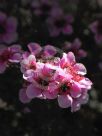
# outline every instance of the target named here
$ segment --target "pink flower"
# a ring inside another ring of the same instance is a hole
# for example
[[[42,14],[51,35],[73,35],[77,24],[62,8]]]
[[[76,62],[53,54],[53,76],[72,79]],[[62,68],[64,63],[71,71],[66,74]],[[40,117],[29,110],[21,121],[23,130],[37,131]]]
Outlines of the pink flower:
[[[64,13],[62,13],[58,14],[56,17],[52,17],[54,16],[48,18],[47,21],[49,32],[51,37],[52,35],[52,37],[59,36],[62,32],[62,34],[67,35],[71,35],[73,32],[72,24],[74,19],[73,19],[72,15],[64,15]]]
[[[73,74],[85,75],[87,71],[86,70],[85,66],[84,65],[80,63],[76,63],[75,57],[73,53],[71,52],[67,53],[69,54],[63,53],[63,56],[59,63],[59,64],[62,69],[66,68],[70,74],[75,75]],[[76,78],[78,78],[77,76]]]
[[[35,15],[37,16],[41,16],[45,18],[48,16],[53,14],[53,10],[57,8],[58,7],[58,3],[56,1],[52,0],[51,1],[49,0],[33,0],[31,4],[31,6],[33,10]]]
[[[16,33],[17,26],[17,22],[16,18],[11,16],[12,17],[7,17],[7,15],[5,13],[1,12],[0,13],[0,43],[5,43],[9,44],[15,41],[16,39],[17,41],[17,31]]]
[[[55,67],[50,65],[51,64],[44,64],[44,65],[35,71],[34,70],[31,74],[29,71],[30,70],[27,70],[23,77],[24,77],[24,79],[32,83],[27,87],[26,93],[27,95],[30,99],[37,97],[44,99],[49,98],[49,97],[53,99],[58,96],[56,94],[56,96],[53,94],[51,94],[48,92],[49,84],[53,79],[53,75],[55,71]]]
[[[8,47],[2,46],[0,50],[0,73],[3,73],[6,69],[6,68],[9,64],[10,63],[19,63],[21,60],[21,54],[22,50],[21,52],[21,46],[19,45],[14,45],[10,47]]]
[[[63,50],[64,49],[66,52],[71,51],[76,55],[77,59],[78,58],[86,57],[87,56],[87,52],[82,49],[80,49],[81,45],[82,45],[81,41],[77,38],[71,43],[72,42],[65,42]]]
[[[76,63],[75,60],[74,54],[71,52],[70,52],[67,54],[64,53],[62,59],[60,61],[60,65],[61,69],[59,68],[56,72],[54,76],[53,86],[52,87],[49,83],[49,89],[50,93],[54,93],[57,94],[58,99],[58,103],[60,107],[65,108],[71,107],[71,111],[78,111],[76,110],[80,109],[81,104],[83,104],[88,100],[88,96],[87,92],[90,88],[91,90],[92,82],[87,78],[83,76],[86,74],[86,70],[83,64]]]
[[[96,43],[100,44],[101,42],[102,44],[102,20],[100,19],[101,20],[97,20],[91,23],[89,27],[92,32],[94,35],[94,37],[96,41]]]

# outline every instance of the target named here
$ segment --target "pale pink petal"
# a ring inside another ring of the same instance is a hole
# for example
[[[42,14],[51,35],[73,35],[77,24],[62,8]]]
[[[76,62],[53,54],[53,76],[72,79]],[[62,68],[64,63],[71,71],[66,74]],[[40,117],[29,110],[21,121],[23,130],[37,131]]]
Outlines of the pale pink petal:
[[[44,48],[44,53],[45,51],[48,55],[49,56],[54,56],[57,52],[57,51],[55,47],[50,45],[46,45]]]
[[[80,63],[76,63],[73,68],[74,68],[74,71],[75,69],[77,73],[81,75],[85,75],[87,72],[87,71],[84,65]]]
[[[83,90],[84,89],[90,90],[92,85],[92,82],[87,78],[85,78],[79,81],[79,82],[82,86]]]
[[[33,81],[34,71],[30,69],[31,70],[26,70],[26,72],[24,72],[23,77],[23,79],[28,80],[26,81],[32,82]]]
[[[28,47],[31,53],[33,53],[35,55],[39,54],[41,52],[42,48],[38,43],[30,43],[29,42]]]
[[[42,92],[42,90],[41,89],[36,87],[32,84],[28,86],[26,91],[27,97],[31,99],[36,97],[40,95]]]
[[[67,108],[71,106],[72,105],[72,101],[73,101],[71,97],[68,95],[59,95],[58,98],[58,103],[61,108]]]
[[[80,108],[80,102],[76,101],[78,100],[73,100],[73,102],[71,108],[71,112],[75,112],[79,110]]]
[[[26,89],[20,89],[19,94],[19,98],[22,103],[28,103],[32,100],[28,98],[26,94]]]
[[[71,52],[70,51],[67,55],[67,60],[69,64],[73,65],[76,61],[75,62],[75,57],[73,53]]]
[[[44,91],[43,93],[47,99],[53,99],[57,98],[57,93],[58,95],[57,91],[50,92],[47,90],[48,91]]]
[[[76,82],[72,84],[70,93],[73,98],[77,98],[80,97],[81,93],[81,85],[78,83]]]
[[[89,95],[86,93],[82,93],[82,94],[78,99],[78,100],[80,103],[81,104],[86,104],[87,103],[89,99]]]
[[[21,60],[21,54],[19,53],[15,53],[9,60],[10,62],[19,63]]]

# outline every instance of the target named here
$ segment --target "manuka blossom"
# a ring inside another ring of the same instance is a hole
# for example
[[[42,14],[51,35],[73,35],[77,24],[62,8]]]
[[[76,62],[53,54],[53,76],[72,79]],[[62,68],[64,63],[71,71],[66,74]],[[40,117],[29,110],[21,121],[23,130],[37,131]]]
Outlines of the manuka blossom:
[[[72,24],[74,19],[72,15],[64,15],[64,13],[62,12],[56,16],[49,17],[47,20],[47,23],[50,35],[51,36],[53,37],[58,36],[61,34],[67,35],[71,35],[73,33],[73,29]]]
[[[8,67],[10,63],[19,63],[21,59],[21,54],[22,50],[21,52],[21,46],[19,45],[13,45],[9,47],[1,46],[0,49],[0,73],[3,73],[6,69],[7,65]]]
[[[31,54],[27,57],[21,61],[21,67],[23,67],[23,77],[26,83],[27,81],[28,83],[28,84],[25,89],[21,89],[20,94],[20,100],[24,103],[28,102],[33,99],[35,98],[46,99],[58,99],[58,103],[61,108],[66,108],[71,107],[71,111],[73,112],[79,110],[82,104],[85,104],[88,100],[88,90],[91,89],[92,83],[89,79],[85,77],[86,73],[87,73],[86,69],[84,65],[80,63],[76,63],[75,57],[73,53],[71,52],[67,53],[69,54],[63,53],[63,54],[62,58],[59,58],[57,64],[53,63],[52,61],[50,62],[46,60],[47,61],[42,61],[42,62],[37,59],[34,54]]]
[[[49,0],[33,0],[31,4],[31,6],[33,10],[35,15],[45,17],[45,18],[50,15],[53,15],[54,11],[54,10],[58,8],[58,3],[56,1],[52,0],[51,1]]]
[[[64,47],[63,48],[65,52],[71,51],[75,54],[77,58],[82,58],[87,56],[87,52],[84,50],[80,48],[82,44],[80,40],[81,39],[76,38],[72,43],[70,42],[65,42]]]
[[[55,84],[53,88],[52,86],[50,89],[51,92],[57,91],[58,93],[58,102],[60,107],[64,108],[71,107],[71,111],[75,111],[79,109],[81,105],[82,104],[86,103],[88,99],[88,95],[87,92],[90,88],[91,89],[92,82],[87,78],[83,76],[86,74],[86,69],[83,64],[77,63],[76,63],[74,55],[72,52],[70,52],[67,54],[64,53],[62,58],[59,63],[60,65],[61,70],[56,71],[55,77],[55,81],[57,81],[52,84],[56,83]]]
[[[101,42],[102,44],[102,20],[100,19],[101,20],[97,20],[91,23],[89,27],[92,32],[93,32],[95,39],[96,43],[100,44]]]
[[[8,16],[4,13],[2,12],[0,12],[0,43],[5,43],[9,44],[15,41],[16,39],[17,41],[17,31],[16,33],[17,26],[17,22],[16,18],[11,16],[10,17],[6,17]]]

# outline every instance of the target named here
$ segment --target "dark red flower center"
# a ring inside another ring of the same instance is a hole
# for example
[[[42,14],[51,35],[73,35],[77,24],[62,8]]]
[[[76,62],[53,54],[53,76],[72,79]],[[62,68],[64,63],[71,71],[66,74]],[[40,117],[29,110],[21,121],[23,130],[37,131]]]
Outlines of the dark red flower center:
[[[32,61],[30,65],[30,69],[36,70],[36,66],[35,62]]]
[[[60,88],[59,94],[68,94],[70,89],[70,86],[67,84],[65,83],[61,85]]]

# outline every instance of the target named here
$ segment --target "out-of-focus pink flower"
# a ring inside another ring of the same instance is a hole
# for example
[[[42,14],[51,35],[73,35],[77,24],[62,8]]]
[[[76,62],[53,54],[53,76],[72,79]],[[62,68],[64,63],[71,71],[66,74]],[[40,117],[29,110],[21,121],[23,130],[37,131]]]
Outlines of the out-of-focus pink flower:
[[[81,49],[80,48],[82,44],[80,40],[77,38],[71,43],[72,42],[65,42],[64,47],[63,48],[65,52],[67,52],[72,51],[75,55],[77,58],[82,58],[87,56],[87,52],[85,50]]]
[[[28,98],[26,93],[26,89],[28,88],[22,88],[21,90],[20,88],[19,94],[19,98],[22,103],[28,103],[32,100]]]
[[[89,25],[90,30],[93,32],[96,42],[97,43],[99,44],[102,43],[102,20],[100,19],[101,20],[97,20],[93,22]]]
[[[57,8],[58,8],[58,3],[56,1],[52,0],[33,0],[31,4],[31,6],[33,10],[35,15],[37,16],[41,16],[46,17],[50,15],[53,15],[53,11]]]
[[[6,69],[6,68],[9,64],[10,63],[19,63],[20,62],[22,57],[21,58],[21,54],[22,50],[21,52],[21,46],[19,45],[13,45],[10,47],[2,46],[2,48],[0,48],[0,73],[3,73]]]
[[[8,16],[4,13],[2,12],[0,12],[0,43],[5,43],[9,44],[15,41],[16,39],[17,41],[17,31],[16,33],[17,25],[17,19],[16,18],[11,16],[10,17],[6,17]]]
[[[73,33],[73,29],[72,24],[74,19],[72,15],[64,15],[64,13],[60,13],[62,14],[58,14],[56,17],[52,17],[54,16],[48,18],[47,21],[48,28],[49,30],[50,36],[55,37],[55,36],[59,36],[61,33],[65,35],[71,35]]]
[[[30,49],[31,54],[35,55],[35,56],[40,58],[41,56],[44,60],[44,58],[53,57],[54,57],[57,52],[57,50],[54,46],[50,45],[46,45],[42,48],[38,43],[29,43],[28,46],[29,51]]]

